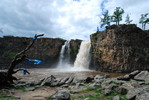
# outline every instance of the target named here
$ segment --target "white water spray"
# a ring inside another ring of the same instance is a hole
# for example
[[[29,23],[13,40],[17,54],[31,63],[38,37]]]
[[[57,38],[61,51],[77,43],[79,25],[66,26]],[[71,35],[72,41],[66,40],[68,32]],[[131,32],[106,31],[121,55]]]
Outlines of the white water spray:
[[[82,41],[81,44],[79,52],[76,59],[74,63],[74,67],[77,68],[79,67],[80,68],[88,69],[90,62],[90,49],[91,45],[90,41]]]
[[[60,56],[58,66],[59,68],[61,66],[64,58],[64,53],[67,42],[67,40],[64,45],[62,47],[60,52]]]
[[[70,48],[69,44],[70,46],[69,41],[66,41],[62,47],[60,53],[59,61],[58,64],[58,68],[64,68],[65,67],[66,68],[68,66],[70,57]]]

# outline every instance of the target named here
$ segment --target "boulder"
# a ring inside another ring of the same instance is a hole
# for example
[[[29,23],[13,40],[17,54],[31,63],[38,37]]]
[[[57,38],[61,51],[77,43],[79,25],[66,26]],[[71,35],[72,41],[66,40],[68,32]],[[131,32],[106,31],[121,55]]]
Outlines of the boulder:
[[[88,88],[91,89],[95,89],[96,84],[92,83],[94,84],[90,84]]]
[[[149,72],[147,71],[142,71],[133,78],[136,80],[145,81],[145,83],[149,83]]]
[[[123,87],[120,87],[116,88],[117,92],[123,95],[126,95],[127,93],[127,89]]]
[[[44,85],[51,86],[51,83],[52,85],[54,81],[55,83],[56,78],[52,75],[44,79],[42,83],[41,84],[42,87]]]
[[[73,81],[73,80],[72,76],[71,78],[70,76],[69,79],[64,83],[69,84]]]
[[[131,72],[129,75],[130,78],[132,79],[139,73],[141,72],[138,70],[135,71]]]
[[[112,100],[121,100],[119,96],[114,96]]]
[[[69,78],[70,77],[66,77],[62,79],[59,83],[59,85],[61,85],[65,84],[65,83]]]
[[[112,92],[112,90],[107,88],[108,89],[105,89],[103,93],[105,94],[103,95],[110,95]]]
[[[128,81],[130,80],[130,76],[128,75],[124,75],[126,76],[121,76],[117,78],[117,80],[121,80]]]
[[[51,99],[54,100],[70,100],[70,94],[65,92],[58,92],[52,96]]]
[[[85,79],[85,83],[86,81],[88,83],[93,81],[94,79],[93,75],[89,76]]]
[[[127,98],[130,100],[135,100],[136,96],[137,95],[139,95],[137,94],[143,91],[143,88],[138,88],[136,89],[132,89],[127,92],[126,97]]]
[[[98,75],[97,74],[94,78],[94,81],[98,83],[99,81],[100,83],[100,80],[104,78],[104,76]]]
[[[137,96],[136,94],[136,99],[134,100],[149,100],[149,92],[145,91],[140,92]]]

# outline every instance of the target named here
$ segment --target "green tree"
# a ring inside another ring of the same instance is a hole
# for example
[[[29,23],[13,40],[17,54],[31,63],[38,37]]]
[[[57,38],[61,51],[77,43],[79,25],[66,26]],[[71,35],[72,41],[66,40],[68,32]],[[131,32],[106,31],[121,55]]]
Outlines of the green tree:
[[[141,14],[141,19],[140,17],[139,23],[142,24],[142,29],[144,29],[145,31],[146,24],[149,24],[149,18],[147,18],[148,14],[148,13],[144,14]]]
[[[106,25],[110,25],[111,19],[111,18],[108,13],[109,13],[107,9],[103,14],[103,15],[102,19],[100,16],[101,22],[100,20],[101,23],[101,27],[100,25],[101,28]]]
[[[130,20],[130,16],[127,14],[125,22],[127,23],[125,24],[129,24],[134,20]]]
[[[112,16],[111,17],[112,22],[116,22],[116,25],[119,25],[119,23],[122,19],[122,15],[124,12],[124,10],[120,7],[116,7],[116,8]]]

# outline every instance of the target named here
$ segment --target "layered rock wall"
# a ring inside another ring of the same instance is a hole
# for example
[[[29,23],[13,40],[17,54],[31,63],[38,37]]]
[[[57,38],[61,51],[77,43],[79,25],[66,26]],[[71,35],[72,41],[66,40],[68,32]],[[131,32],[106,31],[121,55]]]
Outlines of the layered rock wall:
[[[142,31],[142,30],[134,25],[121,25],[117,26],[113,25],[112,26],[108,26],[104,32],[98,32],[92,35],[91,36],[92,53],[93,57],[92,56],[93,61],[92,62],[97,69],[102,71],[111,72],[129,72],[133,71],[137,69],[140,70],[149,69],[149,44],[147,32]]]
[[[54,39],[50,38],[39,38],[34,44],[28,52],[26,53],[29,58],[33,59],[37,59],[42,60],[42,62],[41,66],[48,67],[52,67],[52,65],[56,63],[59,57],[59,55],[61,48],[65,41],[65,40],[57,38]],[[3,67],[7,68],[10,64],[16,53],[17,53],[21,51],[27,47],[27,46],[30,42],[32,38],[21,37],[5,36],[2,38],[0,38],[0,55],[1,53],[0,60],[0,64],[1,68]],[[24,66],[28,65],[28,67],[32,67],[33,64],[29,63],[30,62],[24,61],[25,64],[19,65],[24,67]]]
[[[70,43],[70,60],[71,64],[74,64],[74,62],[79,51],[82,40],[77,39],[75,40],[71,40]]]

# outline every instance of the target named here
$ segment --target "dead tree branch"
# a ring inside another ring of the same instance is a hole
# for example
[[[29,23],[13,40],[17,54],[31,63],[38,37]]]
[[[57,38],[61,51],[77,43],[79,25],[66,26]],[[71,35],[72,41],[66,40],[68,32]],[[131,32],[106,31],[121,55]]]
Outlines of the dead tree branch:
[[[25,56],[26,51],[27,51],[32,47],[34,43],[37,38],[42,36],[45,34],[41,34],[37,35],[37,33],[32,40],[32,41],[25,49],[18,53],[16,55],[14,59],[11,63],[9,68],[7,72],[7,80],[12,83],[13,83],[14,78],[15,79],[12,75],[18,72],[19,71],[21,70],[14,71],[14,70],[16,66],[17,65],[23,61],[27,59],[26,54]]]

